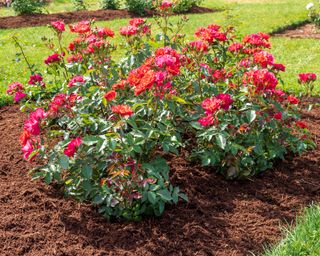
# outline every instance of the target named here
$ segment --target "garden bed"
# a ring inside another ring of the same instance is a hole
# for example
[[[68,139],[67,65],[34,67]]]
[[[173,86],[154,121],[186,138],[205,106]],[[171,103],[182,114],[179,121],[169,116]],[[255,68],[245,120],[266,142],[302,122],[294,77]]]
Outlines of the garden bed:
[[[4,255],[138,255],[246,255],[251,251],[258,253],[263,251],[263,245],[276,242],[281,239],[280,225],[286,222],[291,223],[299,211],[310,203],[320,201],[320,147],[299,157],[290,158],[276,165],[275,169],[251,180],[243,181],[227,181],[211,170],[192,165],[185,161],[185,157],[169,157],[174,184],[179,185],[189,196],[189,203],[182,203],[167,210],[161,218],[151,218],[135,223],[123,222],[109,223],[98,214],[91,206],[64,199],[60,191],[49,186],[45,187],[40,181],[32,182],[27,174],[31,166],[23,161],[18,138],[25,116],[20,113],[18,106],[9,106],[0,109],[0,210],[0,249]],[[303,115],[316,139],[316,143],[320,145],[320,109],[317,108]]]
[[[313,24],[304,24],[300,26],[298,26],[298,27],[285,30],[279,33],[275,33],[274,35],[276,36],[294,38],[303,38],[320,39],[320,30]]]
[[[126,10],[98,10],[94,11],[86,11],[68,12],[49,14],[39,14],[25,15],[5,17],[0,18],[0,29],[18,28],[25,27],[29,27],[42,26],[46,25],[58,20],[62,20],[66,23],[71,23],[83,20],[89,20],[94,19],[97,21],[114,20],[114,19],[135,17],[138,16],[131,13]],[[203,7],[194,7],[187,13],[206,13],[215,12],[216,10],[211,9]]]

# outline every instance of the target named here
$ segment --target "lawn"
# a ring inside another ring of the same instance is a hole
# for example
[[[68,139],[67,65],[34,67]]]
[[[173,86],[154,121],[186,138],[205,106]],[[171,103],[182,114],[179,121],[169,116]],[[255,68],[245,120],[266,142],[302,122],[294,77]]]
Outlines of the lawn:
[[[73,6],[72,1],[68,0],[55,0],[55,1],[48,4],[45,8],[44,12],[49,13],[54,13],[63,12],[74,11],[74,7]],[[99,9],[100,6],[99,1],[91,0],[86,0],[86,5],[89,10],[94,10]],[[1,8],[0,11],[0,17],[13,16],[15,15],[14,11],[10,8]]]
[[[285,239],[277,246],[272,250],[268,250],[264,256],[305,256],[316,256],[320,255],[319,239],[320,235],[320,206],[313,206],[306,209],[303,215],[297,218],[296,226],[293,230],[289,230],[285,231],[287,235]]]
[[[224,25],[234,25],[240,35],[262,31],[270,33],[282,27],[305,20],[307,16],[305,9],[305,4],[309,1],[293,0],[273,0],[257,1],[253,0],[239,1],[235,1],[231,0],[225,1],[220,0],[216,1],[206,0],[203,5],[212,8],[224,9],[224,11],[207,14],[197,14],[189,15],[190,21],[184,32],[191,38],[195,30],[200,24],[204,26],[210,23],[216,23]],[[0,30],[0,56],[1,60],[0,67],[0,93],[3,100],[7,84],[17,80],[25,82],[28,76],[28,71],[24,62],[16,56],[17,50],[10,38],[14,35],[18,36],[25,48],[26,54],[32,63],[41,65],[44,57],[50,53],[41,39],[45,35],[49,37],[50,33],[48,27],[35,27],[31,28]],[[284,63],[287,67],[287,71],[283,77],[285,83],[283,87],[287,90],[292,90],[299,93],[301,89],[296,81],[296,77],[299,72],[315,71],[315,67],[319,66],[320,62],[319,41],[311,39],[301,39],[273,38],[272,41],[273,45],[272,52],[275,56],[278,62]],[[128,21],[124,19],[104,22],[98,22],[98,25],[108,26],[112,28],[116,31]],[[57,1],[62,3],[55,6],[57,12],[63,8],[69,11],[70,4],[66,4],[65,1]],[[118,36],[114,39],[118,44],[119,38]],[[174,17],[173,20],[179,19]],[[315,91],[318,93],[319,89]]]

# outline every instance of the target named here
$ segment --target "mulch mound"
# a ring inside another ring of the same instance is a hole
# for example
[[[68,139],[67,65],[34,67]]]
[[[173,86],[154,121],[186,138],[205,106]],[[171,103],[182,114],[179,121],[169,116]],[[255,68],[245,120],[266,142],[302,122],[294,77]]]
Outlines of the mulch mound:
[[[68,24],[84,20],[89,20],[94,19],[97,21],[102,21],[118,19],[123,18],[129,18],[137,16],[131,13],[126,10],[97,10],[95,11],[86,11],[68,12],[49,14],[37,14],[16,16],[4,17],[0,18],[0,29],[19,28],[24,27],[28,27],[43,26],[51,23],[58,20],[62,20]],[[206,13],[215,12],[216,10],[211,9],[203,7],[194,7],[187,13]],[[151,12],[149,16],[152,16]]]
[[[202,168],[186,162],[183,157],[174,157],[170,159],[174,183],[180,186],[189,197],[189,203],[180,203],[176,206],[169,207],[161,218],[148,218],[140,222],[133,223],[122,221],[110,223],[101,217],[93,207],[63,197],[61,192],[38,181],[31,181],[27,173],[32,166],[23,161],[20,147],[17,140],[26,116],[19,112],[18,106],[10,106],[0,109],[0,247],[1,255],[8,256],[41,256],[62,255],[66,256],[111,255],[139,255],[143,256],[154,255],[221,255],[229,256],[246,255],[250,252],[261,253],[264,245],[277,242],[281,239],[280,225],[287,222],[292,223],[301,209],[311,203],[320,201],[320,147],[299,157],[289,158],[271,170],[251,180],[241,181],[227,181],[212,170]],[[320,145],[320,109],[317,108],[303,114],[303,118],[307,121],[318,145]]]
[[[294,38],[299,38],[320,39],[320,29],[318,28],[313,24],[305,24],[303,25],[292,29],[288,29],[280,33],[277,33],[273,35],[275,36],[285,37]]]

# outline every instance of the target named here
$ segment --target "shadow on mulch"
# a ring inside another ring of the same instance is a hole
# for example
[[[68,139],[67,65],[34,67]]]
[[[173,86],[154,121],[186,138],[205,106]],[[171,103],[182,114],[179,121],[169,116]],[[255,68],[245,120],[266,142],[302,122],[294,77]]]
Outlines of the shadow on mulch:
[[[292,223],[296,215],[304,207],[313,202],[320,202],[320,147],[301,156],[289,157],[284,161],[277,163],[274,169],[250,180],[242,181],[227,181],[212,170],[193,165],[186,161],[187,151],[181,157],[171,156],[169,160],[171,166],[173,183],[179,186],[189,197],[189,203],[180,203],[176,206],[169,207],[161,218],[150,218],[134,223],[119,221],[110,224],[104,219],[89,205],[79,203],[71,199],[65,199],[60,191],[37,181],[33,183],[27,173],[32,166],[21,160],[21,151],[17,141],[25,116],[19,112],[18,106],[11,106],[1,109],[0,116],[0,243],[1,255],[28,255],[32,256],[55,255],[168,255],[247,255],[251,252],[258,253],[262,251],[265,244],[274,243],[281,239],[280,225],[287,222]],[[308,124],[318,145],[320,144],[320,109],[316,108],[309,112],[303,112],[303,117]]]
[[[0,29],[18,28],[25,27],[30,27],[41,26],[46,25],[58,20],[62,20],[68,24],[79,21],[95,19],[97,21],[104,21],[125,18],[132,18],[138,16],[131,13],[126,10],[101,10],[89,11],[85,10],[87,11],[68,12],[49,14],[39,14],[25,15],[5,17],[0,17]],[[217,12],[218,10],[202,7],[194,7],[186,13],[192,14],[191,13],[197,14]],[[149,16],[153,15],[150,12]]]

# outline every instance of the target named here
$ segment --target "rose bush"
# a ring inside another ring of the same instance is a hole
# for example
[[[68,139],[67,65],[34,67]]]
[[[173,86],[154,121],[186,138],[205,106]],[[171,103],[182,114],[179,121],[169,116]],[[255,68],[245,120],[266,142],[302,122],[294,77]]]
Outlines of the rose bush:
[[[103,9],[111,9],[115,10],[120,8],[121,4],[119,0],[102,0],[101,3],[102,10]]]
[[[307,96],[311,96],[313,91],[315,87],[315,82],[317,79],[317,75],[313,73],[303,73],[299,74],[298,82],[302,85],[306,87],[306,92]]]
[[[40,0],[16,0],[12,2],[12,7],[15,13],[16,13],[19,15],[26,14],[41,13],[42,11],[42,9],[45,4],[45,2]]]
[[[108,40],[116,35],[110,28],[99,28],[87,20],[70,26],[70,31],[76,35],[66,48],[61,43],[66,26],[60,21],[52,23],[52,28],[58,39],[57,50],[44,60],[47,66],[47,72],[55,77],[52,99],[48,99],[47,81],[37,72],[32,73],[28,86],[13,82],[8,89],[8,94],[14,95],[15,101],[23,102],[22,109],[30,111],[29,119],[25,123],[20,140],[25,159],[31,161],[39,157],[46,164],[33,171],[33,178],[43,178],[47,183],[56,182],[64,186],[66,193],[81,200],[89,201],[98,206],[101,213],[108,217],[121,217],[135,220],[146,214],[162,215],[166,204],[178,203],[179,198],[187,199],[185,195],[169,181],[169,168],[163,156],[167,153],[179,154],[180,147],[189,147],[191,159],[201,160],[203,165],[215,167],[228,177],[247,177],[270,168],[274,160],[283,158],[287,152],[301,153],[312,144],[306,125],[298,118],[298,99],[292,95],[287,95],[277,88],[280,73],[285,71],[285,67],[277,63],[267,49],[271,47],[268,35],[261,33],[246,36],[240,43],[236,41],[232,28],[223,28],[214,24],[198,29],[195,34],[196,40],[185,43],[184,36],[179,34],[184,21],[178,24],[176,32],[169,26],[168,19],[174,5],[166,0],[156,7],[166,22],[156,21],[162,33],[152,37],[151,25],[143,19],[132,19],[127,26],[120,29],[120,34],[125,40],[126,57],[117,62],[111,57],[117,47]]]
[[[311,2],[307,4],[306,9],[309,11],[308,16],[311,22],[315,24],[319,29],[320,25],[320,5],[319,3],[313,4],[315,3]]]

